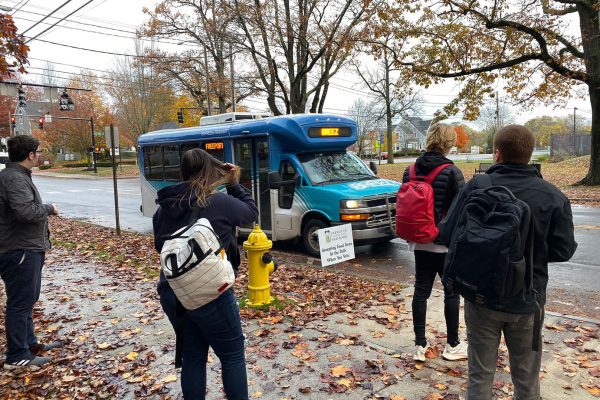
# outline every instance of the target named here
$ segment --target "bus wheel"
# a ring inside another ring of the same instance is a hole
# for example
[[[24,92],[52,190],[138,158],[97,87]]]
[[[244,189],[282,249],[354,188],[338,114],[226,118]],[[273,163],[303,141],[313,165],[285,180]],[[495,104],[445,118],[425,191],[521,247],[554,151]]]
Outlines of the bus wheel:
[[[328,226],[326,223],[321,220],[317,219],[310,219],[305,225],[302,234],[303,243],[306,250],[308,254],[314,257],[320,257],[320,250],[318,236],[317,231]]]

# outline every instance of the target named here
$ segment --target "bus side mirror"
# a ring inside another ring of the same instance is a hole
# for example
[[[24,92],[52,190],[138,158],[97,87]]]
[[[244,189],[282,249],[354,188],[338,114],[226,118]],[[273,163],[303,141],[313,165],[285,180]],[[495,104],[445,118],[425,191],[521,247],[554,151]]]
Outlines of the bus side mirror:
[[[281,177],[279,173],[280,172],[270,172],[268,175],[268,184],[270,189],[279,189],[281,186]]]
[[[369,168],[376,176],[377,174],[377,165],[375,161],[370,161],[369,164]]]

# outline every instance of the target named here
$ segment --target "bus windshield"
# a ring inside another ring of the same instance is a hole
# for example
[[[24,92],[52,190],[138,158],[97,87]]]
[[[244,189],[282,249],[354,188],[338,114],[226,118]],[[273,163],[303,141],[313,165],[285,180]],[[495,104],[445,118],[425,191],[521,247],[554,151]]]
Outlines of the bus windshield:
[[[344,152],[329,152],[327,153],[318,152],[314,153],[308,153],[297,155],[306,173],[312,184],[320,184],[372,179],[376,179],[376,177],[366,165],[359,158],[352,154]]]

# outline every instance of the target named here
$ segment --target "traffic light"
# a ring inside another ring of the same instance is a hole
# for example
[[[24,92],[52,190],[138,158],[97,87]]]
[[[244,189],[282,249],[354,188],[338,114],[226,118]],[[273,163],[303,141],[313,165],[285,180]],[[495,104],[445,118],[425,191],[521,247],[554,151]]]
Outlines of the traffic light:
[[[39,129],[43,129],[44,122],[44,118],[42,115],[41,117],[39,117],[38,122],[39,126],[38,124]]]
[[[178,111],[177,113],[178,123],[182,124],[183,122],[184,124],[183,111]]]
[[[74,103],[68,94],[66,90],[67,89],[64,89],[60,97],[60,110],[63,111],[71,111],[75,110]]]
[[[16,117],[12,116],[11,119],[11,126],[13,130],[16,128]]]
[[[21,107],[26,107],[27,103],[26,102],[26,97],[25,92],[22,87],[19,87],[18,92],[18,106]]]

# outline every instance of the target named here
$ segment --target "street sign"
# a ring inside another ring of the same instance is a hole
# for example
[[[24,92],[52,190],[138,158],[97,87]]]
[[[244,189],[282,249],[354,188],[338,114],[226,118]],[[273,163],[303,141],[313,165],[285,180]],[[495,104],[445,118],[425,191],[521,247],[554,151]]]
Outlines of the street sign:
[[[105,132],[94,132],[94,136],[104,136],[105,134]]]
[[[384,135],[385,134],[381,133],[379,135],[379,143],[382,144],[384,143]]]
[[[46,123],[50,123],[52,122],[52,118],[51,114],[46,114],[44,117]]]
[[[356,258],[355,255],[351,223],[332,227],[323,228],[317,231],[319,240],[321,263],[323,267]]]
[[[107,147],[111,148],[112,146],[110,131],[110,126],[105,126],[104,131],[105,138],[105,142]],[[114,147],[117,148],[119,147],[119,138],[118,127],[114,127],[114,136],[115,140]]]

